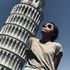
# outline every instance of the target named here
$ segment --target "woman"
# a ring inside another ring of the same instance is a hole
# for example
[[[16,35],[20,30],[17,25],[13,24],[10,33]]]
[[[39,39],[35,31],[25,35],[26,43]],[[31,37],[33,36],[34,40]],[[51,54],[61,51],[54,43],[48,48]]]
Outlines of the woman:
[[[26,52],[27,58],[27,62],[25,66],[24,70],[57,70],[58,65],[62,56],[62,48],[60,44],[53,41],[55,41],[55,40],[58,36],[58,30],[56,26],[53,24],[55,23],[49,22],[48,23],[43,25],[42,28],[41,32],[42,36],[42,38],[40,40],[36,38],[31,37],[27,44]]]

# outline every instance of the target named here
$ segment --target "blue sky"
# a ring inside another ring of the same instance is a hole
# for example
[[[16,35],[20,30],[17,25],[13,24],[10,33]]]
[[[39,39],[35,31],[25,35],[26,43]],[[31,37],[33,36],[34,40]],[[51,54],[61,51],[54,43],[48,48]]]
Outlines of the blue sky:
[[[46,23],[48,21],[52,21],[58,26],[59,30],[59,37],[56,41],[61,43],[63,47],[63,56],[59,66],[58,70],[69,70],[70,68],[70,36],[69,38],[70,34],[70,31],[69,33],[70,27],[70,0],[45,0],[45,7],[43,11],[44,15],[44,18],[41,24]],[[15,4],[19,3],[20,0],[0,0],[0,29],[1,29],[3,25],[4,25],[6,20],[10,13],[10,12],[14,5],[17,5]],[[40,29],[37,33],[36,37],[40,38],[41,36],[40,32],[41,28],[40,26]]]

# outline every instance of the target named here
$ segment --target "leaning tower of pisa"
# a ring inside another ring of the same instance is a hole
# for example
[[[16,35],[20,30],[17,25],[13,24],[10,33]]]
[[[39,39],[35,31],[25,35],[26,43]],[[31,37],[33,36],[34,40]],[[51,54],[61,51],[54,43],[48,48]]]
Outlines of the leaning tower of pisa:
[[[4,26],[2,28],[0,32],[0,70],[22,70],[23,67],[25,62],[26,62],[26,58],[25,51],[26,43],[27,41],[30,37],[35,35],[37,31],[37,27],[38,27],[42,19],[42,15],[43,1],[41,0],[21,0],[19,4],[15,5],[12,10],[9,17],[7,19]]]

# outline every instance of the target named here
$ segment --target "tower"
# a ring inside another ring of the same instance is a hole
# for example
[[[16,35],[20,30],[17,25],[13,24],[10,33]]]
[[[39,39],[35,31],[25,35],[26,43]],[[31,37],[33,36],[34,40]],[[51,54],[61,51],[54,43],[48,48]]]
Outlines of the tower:
[[[38,27],[42,19],[42,15],[41,11],[42,13],[43,1],[41,0],[21,0],[19,4],[15,5],[12,10],[9,17],[7,19],[4,26],[2,28],[0,32],[0,70],[22,70],[22,66],[23,68],[25,61],[26,63],[26,58],[25,51],[26,43],[30,37],[35,35],[37,31],[37,27]]]

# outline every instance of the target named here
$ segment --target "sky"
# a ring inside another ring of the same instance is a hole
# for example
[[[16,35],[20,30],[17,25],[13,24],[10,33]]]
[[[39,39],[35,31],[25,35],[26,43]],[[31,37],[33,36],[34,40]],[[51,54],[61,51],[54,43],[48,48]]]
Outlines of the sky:
[[[56,41],[61,43],[63,48],[63,56],[59,65],[58,70],[69,70],[70,68],[70,31],[69,33],[70,27],[70,0],[45,0],[45,6],[43,12],[44,17],[42,22],[41,23],[40,27],[36,35],[37,38],[40,38],[41,36],[40,32],[41,28],[41,26],[42,24],[48,22],[46,21],[51,21],[55,23],[59,30],[59,37]],[[13,6],[17,4],[17,2],[18,4],[20,0],[0,0],[0,29],[1,29],[3,25],[4,25],[7,18],[10,14],[11,9],[12,11]]]

